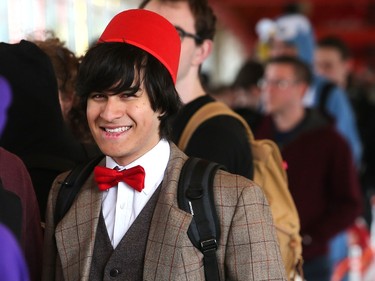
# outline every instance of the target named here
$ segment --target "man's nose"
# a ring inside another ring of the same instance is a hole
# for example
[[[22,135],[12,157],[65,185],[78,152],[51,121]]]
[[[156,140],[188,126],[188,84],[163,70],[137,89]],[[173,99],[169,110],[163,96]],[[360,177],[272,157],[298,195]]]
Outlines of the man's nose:
[[[109,122],[113,121],[114,120],[123,116],[125,109],[125,105],[117,100],[115,99],[118,97],[114,96],[110,96],[112,97],[109,97],[100,115],[103,119]]]

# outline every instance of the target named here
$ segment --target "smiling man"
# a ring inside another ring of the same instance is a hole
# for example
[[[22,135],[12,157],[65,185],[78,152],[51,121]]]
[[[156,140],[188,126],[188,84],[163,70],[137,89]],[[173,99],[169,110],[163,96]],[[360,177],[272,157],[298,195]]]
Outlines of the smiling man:
[[[175,27],[159,14],[145,10],[127,10],[114,17],[101,36],[97,44],[90,49],[83,59],[79,72],[77,90],[86,102],[87,119],[95,140],[105,156],[82,186],[70,209],[56,226],[54,212],[59,189],[67,174],[60,175],[55,181],[49,197],[45,235],[43,280],[127,280],[131,281],[152,280],[205,280],[202,252],[194,247],[187,234],[192,218],[191,214],[179,209],[177,201],[177,188],[182,167],[188,157],[170,141],[168,132],[170,117],[179,110],[180,100],[175,88],[181,42]],[[217,250],[218,270],[221,280],[286,280],[269,206],[260,188],[246,178],[220,170],[216,173],[213,184],[214,202],[219,218],[221,232]]]

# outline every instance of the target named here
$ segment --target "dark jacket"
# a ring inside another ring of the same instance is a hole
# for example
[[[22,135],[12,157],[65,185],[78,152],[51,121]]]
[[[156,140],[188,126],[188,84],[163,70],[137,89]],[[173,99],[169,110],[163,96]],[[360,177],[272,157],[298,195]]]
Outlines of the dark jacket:
[[[292,130],[286,133],[277,132],[271,117],[265,117],[256,133],[256,138],[271,138],[279,145],[283,158],[287,163],[287,171],[290,190],[293,197],[300,217],[301,227],[301,234],[304,240],[303,249],[303,256],[306,261],[327,253],[329,240],[338,233],[344,230],[352,224],[355,218],[361,214],[362,208],[362,200],[358,177],[347,142],[341,137],[330,123],[315,111],[307,111],[305,119]]]
[[[198,157],[219,163],[225,166],[229,172],[241,175],[246,177],[252,180],[253,174],[253,169],[252,154],[245,130],[241,123],[233,117],[229,116],[218,116],[210,119],[203,123],[193,134],[184,152],[188,155]],[[186,125],[195,112],[207,103],[214,101],[211,97],[207,96],[200,97],[185,105],[175,118],[173,123],[172,134],[172,141],[177,144]]]
[[[6,78],[11,86],[12,94],[12,102],[9,108],[7,123],[0,140],[0,145],[21,158],[25,164],[30,174],[40,207],[41,217],[43,222],[48,193],[55,177],[62,172],[70,169],[87,158],[84,148],[69,132],[64,122],[59,102],[57,83],[52,64],[48,56],[33,43],[23,40],[17,44],[0,43],[0,74]]]

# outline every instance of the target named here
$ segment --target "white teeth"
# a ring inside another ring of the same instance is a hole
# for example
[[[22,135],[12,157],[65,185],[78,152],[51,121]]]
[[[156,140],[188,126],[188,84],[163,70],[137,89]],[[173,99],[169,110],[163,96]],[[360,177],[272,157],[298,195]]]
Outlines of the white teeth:
[[[120,133],[126,131],[130,129],[130,126],[125,126],[127,127],[120,127],[112,129],[105,128],[105,131],[109,133]]]

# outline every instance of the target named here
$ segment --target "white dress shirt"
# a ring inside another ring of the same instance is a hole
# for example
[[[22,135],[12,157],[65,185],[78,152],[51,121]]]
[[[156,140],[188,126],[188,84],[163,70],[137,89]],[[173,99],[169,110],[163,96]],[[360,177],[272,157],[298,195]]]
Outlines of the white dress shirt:
[[[119,165],[110,157],[106,155],[106,167],[112,169],[118,166],[120,170],[130,168],[141,164],[145,171],[145,187],[140,193],[122,181],[118,185],[103,192],[102,201],[102,211],[108,234],[114,249],[119,243],[157,188],[163,179],[165,170],[167,166],[170,154],[170,146],[167,140],[162,139],[155,147],[139,158],[125,167]]]

